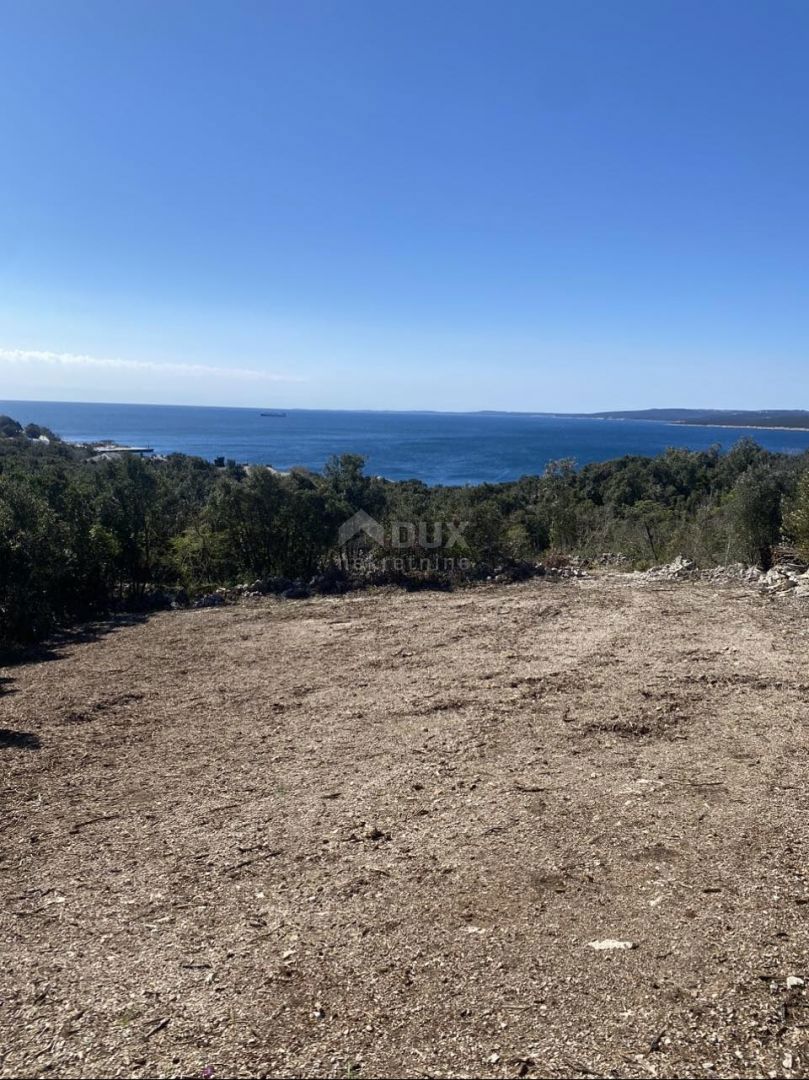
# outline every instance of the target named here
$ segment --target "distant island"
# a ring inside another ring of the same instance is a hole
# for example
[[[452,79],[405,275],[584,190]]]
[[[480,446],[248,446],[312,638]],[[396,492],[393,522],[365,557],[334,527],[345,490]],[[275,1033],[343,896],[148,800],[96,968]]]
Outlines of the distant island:
[[[586,418],[595,419],[626,420],[647,420],[688,425],[758,428],[775,428],[809,430],[809,410],[720,410],[657,408],[658,409],[610,411],[586,414]]]
[[[589,413],[536,412],[497,410],[477,410],[473,415],[488,416],[524,416],[565,419],[649,421],[692,426],[716,426],[737,428],[809,430],[809,410],[722,410],[671,408],[653,408],[637,410],[614,410]]]

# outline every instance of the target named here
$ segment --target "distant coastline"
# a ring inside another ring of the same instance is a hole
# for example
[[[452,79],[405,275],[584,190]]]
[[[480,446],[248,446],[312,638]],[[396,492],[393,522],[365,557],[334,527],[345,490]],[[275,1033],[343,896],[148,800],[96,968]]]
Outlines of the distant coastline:
[[[809,432],[809,426],[803,426],[784,424],[780,425],[772,424],[745,424],[714,421],[710,422],[702,421],[676,420],[678,421],[666,421],[673,425],[695,427],[724,427],[736,429],[743,429],[769,431],[798,431]]]
[[[698,427],[724,427],[738,429],[795,431],[809,431],[809,411],[800,409],[781,410],[775,409],[759,410],[698,409],[659,408],[655,409],[608,411],[588,414],[588,418],[631,420],[647,420],[683,426]]]

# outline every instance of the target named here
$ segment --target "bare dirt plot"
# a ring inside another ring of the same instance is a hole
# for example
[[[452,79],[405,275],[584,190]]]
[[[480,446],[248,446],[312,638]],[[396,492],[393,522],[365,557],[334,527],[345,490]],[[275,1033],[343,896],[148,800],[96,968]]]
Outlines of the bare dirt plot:
[[[808,864],[809,621],[796,604],[698,585],[634,586],[616,579],[484,588],[447,595],[377,594],[291,603],[260,601],[223,609],[170,613],[57,650],[52,661],[5,669],[0,698],[0,889],[0,1075],[7,1076],[615,1076],[809,1076],[809,918]],[[634,948],[595,950],[588,942],[629,941]]]

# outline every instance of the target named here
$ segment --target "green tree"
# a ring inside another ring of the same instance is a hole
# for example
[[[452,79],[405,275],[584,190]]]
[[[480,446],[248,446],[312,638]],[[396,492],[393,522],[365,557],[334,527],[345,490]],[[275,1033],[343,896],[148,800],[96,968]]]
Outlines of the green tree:
[[[786,519],[786,525],[791,537],[795,542],[804,558],[809,559],[809,471],[805,471],[801,476]]]
[[[772,564],[772,547],[779,540],[781,529],[781,490],[776,478],[759,467],[751,466],[738,477],[728,499],[727,508],[735,550],[743,560],[757,563],[767,570]]]

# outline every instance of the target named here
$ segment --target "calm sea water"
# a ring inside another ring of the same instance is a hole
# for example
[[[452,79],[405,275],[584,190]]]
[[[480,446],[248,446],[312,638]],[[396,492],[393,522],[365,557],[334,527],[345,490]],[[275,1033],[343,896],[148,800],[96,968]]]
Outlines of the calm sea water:
[[[571,457],[580,464],[632,454],[653,455],[673,446],[702,450],[716,443],[727,449],[744,436],[753,436],[762,446],[775,451],[798,452],[809,449],[809,432],[690,427],[647,421],[615,421],[542,416],[346,411],[289,410],[284,418],[262,417],[259,409],[0,401],[0,411],[22,421],[44,424],[68,440],[86,442],[108,439],[125,444],[149,445],[159,452],[176,451],[211,458],[221,455],[243,462],[270,464],[282,470],[297,465],[320,470],[331,454],[358,453],[367,456],[367,471],[393,479],[418,478],[430,484],[468,484],[504,481],[542,472],[550,460]]]

